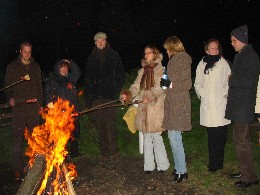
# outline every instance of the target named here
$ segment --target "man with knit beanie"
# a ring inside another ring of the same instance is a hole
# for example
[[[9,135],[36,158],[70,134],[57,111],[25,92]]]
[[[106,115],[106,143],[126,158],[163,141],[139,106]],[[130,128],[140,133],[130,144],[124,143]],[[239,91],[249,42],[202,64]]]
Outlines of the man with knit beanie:
[[[256,93],[260,70],[260,62],[258,54],[256,53],[251,44],[248,44],[248,29],[246,25],[233,29],[230,35],[231,37],[231,43],[237,53],[234,58],[231,74],[229,78],[229,85],[228,100],[227,102],[225,118],[233,121],[233,141],[235,146],[240,172],[235,174],[231,174],[231,178],[236,178],[241,180],[235,182],[236,187],[246,188],[259,183],[256,169],[253,162],[252,145],[249,128],[249,123],[254,122],[254,115],[256,99]]]

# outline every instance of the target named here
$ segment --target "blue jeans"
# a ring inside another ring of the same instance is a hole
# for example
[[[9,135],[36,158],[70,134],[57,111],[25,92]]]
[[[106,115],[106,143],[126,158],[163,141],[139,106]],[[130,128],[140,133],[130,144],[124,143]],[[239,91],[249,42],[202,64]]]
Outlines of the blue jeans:
[[[172,130],[168,130],[168,138],[169,138],[172,151],[173,155],[176,172],[176,174],[182,174],[187,172],[185,157],[184,149],[182,140],[182,136],[181,131]]]

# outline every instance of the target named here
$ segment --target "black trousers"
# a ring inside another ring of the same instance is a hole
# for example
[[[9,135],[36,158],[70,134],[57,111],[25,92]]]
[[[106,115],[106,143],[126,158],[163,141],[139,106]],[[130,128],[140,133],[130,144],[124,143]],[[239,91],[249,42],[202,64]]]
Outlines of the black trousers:
[[[23,169],[25,165],[24,158],[23,146],[24,138],[24,131],[26,126],[30,133],[32,133],[34,127],[40,125],[40,117],[39,113],[34,115],[25,116],[21,115],[13,115],[12,120],[12,137],[13,141],[12,148],[12,169],[14,173],[19,173],[20,175],[23,174]]]
[[[112,108],[108,108],[97,110],[91,113],[91,117],[92,121],[93,121],[98,133],[99,142],[101,155],[104,156],[111,156],[117,152],[118,152],[117,143],[117,139],[116,118],[116,114],[117,110],[116,107],[110,107]],[[96,99],[98,100],[94,100],[92,105],[95,106],[106,103],[111,101],[113,100],[105,99]]]
[[[70,154],[72,157],[77,156],[79,155],[78,144],[80,136],[80,124],[78,119],[76,119],[74,123],[75,127],[74,131],[72,132],[72,136],[74,137],[70,138],[69,142],[70,144]]]
[[[213,127],[209,127],[207,128],[208,138],[208,147],[209,159],[209,163],[208,167],[211,169],[221,169],[223,168],[224,158],[224,152],[225,144],[227,140],[228,134],[228,126],[226,125],[227,126]]]

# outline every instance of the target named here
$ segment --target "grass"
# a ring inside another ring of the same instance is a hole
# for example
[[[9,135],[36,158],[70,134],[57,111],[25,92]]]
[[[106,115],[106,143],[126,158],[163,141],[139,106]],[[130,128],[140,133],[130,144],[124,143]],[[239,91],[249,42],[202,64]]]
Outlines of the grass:
[[[191,93],[192,111],[192,123],[193,127],[192,131],[183,133],[183,140],[186,154],[187,166],[189,173],[189,185],[201,194],[260,194],[260,184],[249,189],[243,190],[237,189],[234,185],[234,180],[228,179],[228,174],[237,171],[237,163],[234,146],[232,140],[232,125],[229,126],[229,134],[228,141],[225,148],[225,156],[224,169],[216,172],[217,173],[208,173],[207,170],[208,157],[206,128],[199,125],[199,109],[200,103],[193,89]],[[118,138],[118,146],[122,155],[134,156],[138,156],[142,157],[143,155],[139,154],[138,144],[138,133],[133,134],[129,131],[125,122],[122,118],[128,107],[119,107],[118,110],[117,124]],[[95,158],[100,154],[99,151],[97,133],[87,114],[80,117],[81,129],[80,152],[87,155],[90,158]],[[0,129],[0,135],[1,139],[0,144],[0,165],[4,165],[0,169],[1,176],[6,173],[6,169],[9,169],[10,161],[11,131],[11,127],[9,126]],[[254,159],[258,172],[260,172],[260,148],[258,144],[258,136],[255,129],[251,129],[254,155]],[[126,75],[124,89],[127,89],[136,77],[137,71],[135,70]],[[171,150],[166,131],[163,136],[170,162],[173,162]],[[80,97],[81,104],[84,104],[84,97]]]

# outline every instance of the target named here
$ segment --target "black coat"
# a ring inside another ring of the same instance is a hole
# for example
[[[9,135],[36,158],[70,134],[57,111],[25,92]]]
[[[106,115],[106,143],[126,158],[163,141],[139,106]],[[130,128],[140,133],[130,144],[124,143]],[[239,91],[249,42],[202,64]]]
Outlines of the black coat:
[[[232,68],[232,75],[229,80],[229,86],[228,99],[226,109],[226,113],[225,118],[236,122],[247,123],[251,123],[254,119],[254,113],[255,107],[257,86],[260,70],[260,64],[259,57],[251,45],[247,45],[242,51],[235,55]]]
[[[54,67],[54,74],[49,81],[48,80],[45,87],[44,96],[44,100],[46,105],[50,102],[54,103],[57,99],[59,97],[65,100],[66,100],[70,101],[71,105],[75,105],[75,111],[77,112],[81,111],[81,106],[78,100],[78,92],[76,88],[76,84],[79,78],[80,78],[81,72],[78,66],[78,65],[73,62],[70,63],[69,68],[69,73],[67,77],[63,76],[59,73],[59,61]]]
[[[117,52],[113,50],[107,45],[104,52],[104,60],[101,64],[98,53],[98,49],[95,47],[92,52],[88,58],[85,71],[85,90],[86,104],[90,103],[92,100],[99,99],[107,99],[114,100],[118,98],[123,83],[124,77],[124,69],[122,64],[121,59]]]

